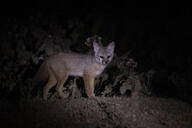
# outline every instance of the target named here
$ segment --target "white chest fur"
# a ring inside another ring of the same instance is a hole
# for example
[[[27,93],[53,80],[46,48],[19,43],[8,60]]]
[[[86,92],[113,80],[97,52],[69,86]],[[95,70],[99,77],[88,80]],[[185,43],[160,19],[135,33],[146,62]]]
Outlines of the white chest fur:
[[[104,71],[105,67],[106,66],[98,65],[95,70],[94,76],[98,76],[99,75]]]

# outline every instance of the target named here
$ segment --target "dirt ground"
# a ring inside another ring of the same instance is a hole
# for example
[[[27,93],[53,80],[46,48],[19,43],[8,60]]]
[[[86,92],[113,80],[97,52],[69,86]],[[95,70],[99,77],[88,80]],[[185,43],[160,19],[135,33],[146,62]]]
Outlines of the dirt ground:
[[[156,98],[148,97],[132,97],[134,98],[126,97],[98,97],[93,99],[82,98],[58,100],[50,100],[46,101],[40,100],[24,101],[17,103],[13,103],[2,101],[0,101],[0,120],[1,128],[5,128],[9,127],[14,128],[23,128],[21,127],[30,128],[192,128],[192,106],[183,102],[171,99]]]

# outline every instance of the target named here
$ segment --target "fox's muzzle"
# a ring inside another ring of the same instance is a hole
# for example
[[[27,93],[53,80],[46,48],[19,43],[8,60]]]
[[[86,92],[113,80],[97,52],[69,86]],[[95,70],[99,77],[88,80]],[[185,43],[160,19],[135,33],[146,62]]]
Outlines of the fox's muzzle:
[[[102,61],[102,65],[103,64],[105,65],[109,63],[109,60],[107,59],[103,59]]]

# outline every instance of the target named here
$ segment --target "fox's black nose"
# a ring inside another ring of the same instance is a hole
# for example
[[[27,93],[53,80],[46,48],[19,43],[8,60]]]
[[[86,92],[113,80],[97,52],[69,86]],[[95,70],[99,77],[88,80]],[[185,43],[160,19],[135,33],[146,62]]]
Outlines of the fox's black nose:
[[[106,61],[103,61],[103,64],[108,64],[108,60],[104,60]]]

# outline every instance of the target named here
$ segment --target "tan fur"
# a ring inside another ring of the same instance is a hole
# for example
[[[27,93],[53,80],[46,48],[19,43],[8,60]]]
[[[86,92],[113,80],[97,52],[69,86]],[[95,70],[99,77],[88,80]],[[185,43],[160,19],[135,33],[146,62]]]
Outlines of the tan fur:
[[[64,84],[68,77],[69,76],[79,76],[83,77],[85,86],[85,90],[88,97],[94,97],[94,81],[95,77],[101,74],[109,62],[112,60],[114,52],[114,46],[115,48],[114,42],[109,44],[107,47],[105,47],[98,45],[95,41],[94,44],[94,49],[95,53],[92,57],[92,55],[88,55],[73,53],[60,53],[51,56],[46,59],[42,65],[39,71],[39,75],[37,75],[41,77],[41,72],[45,72],[42,75],[48,76],[48,80],[46,84],[43,89],[43,99],[47,101],[47,96],[49,89],[55,85],[59,96],[63,99],[64,95],[62,91],[62,88]],[[111,57],[109,59],[108,55],[109,56]],[[99,57],[103,56],[102,57],[102,58]]]

